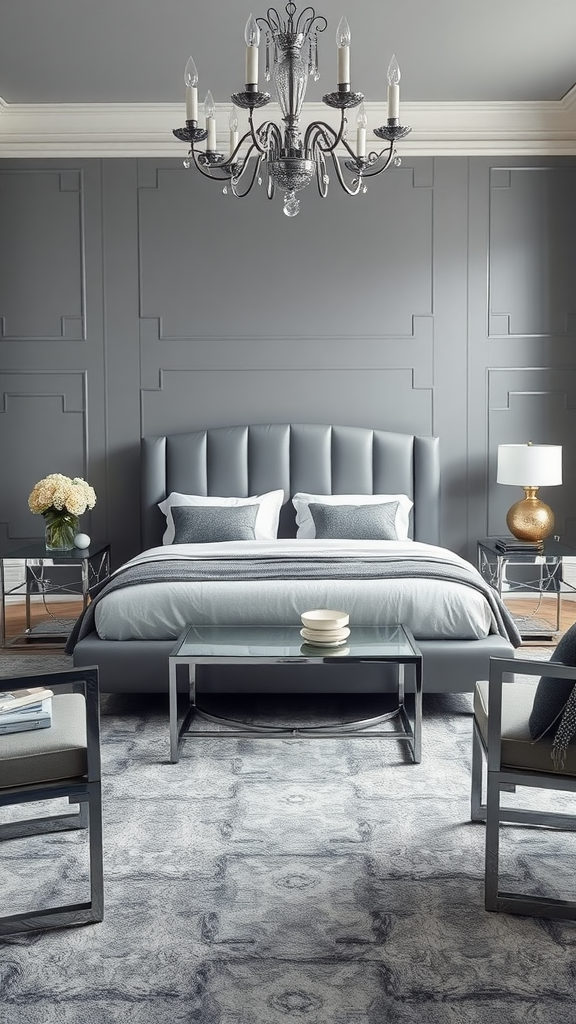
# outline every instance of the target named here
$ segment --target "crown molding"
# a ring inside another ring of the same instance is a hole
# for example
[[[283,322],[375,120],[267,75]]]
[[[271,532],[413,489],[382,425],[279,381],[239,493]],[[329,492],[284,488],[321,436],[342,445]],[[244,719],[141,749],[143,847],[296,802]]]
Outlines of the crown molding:
[[[9,104],[0,98],[0,158],[155,157],[183,156],[186,147],[172,136],[172,129],[184,125],[183,104],[163,103],[137,104]],[[482,103],[478,102],[406,103],[401,104],[401,121],[412,126],[412,134],[398,145],[399,153],[412,156],[480,155],[533,156],[576,155],[576,84],[560,101]],[[318,118],[336,126],[338,115],[321,103],[304,104],[302,124]],[[217,104],[218,146],[225,152],[228,146],[228,115],[230,104]],[[386,123],[386,104],[365,102],[369,128]],[[349,141],[353,148],[355,139],[355,116],[352,110],[349,117]],[[278,104],[272,103],[268,109],[274,118],[278,116]],[[241,131],[244,113],[239,111]],[[263,110],[257,121],[266,119]]]

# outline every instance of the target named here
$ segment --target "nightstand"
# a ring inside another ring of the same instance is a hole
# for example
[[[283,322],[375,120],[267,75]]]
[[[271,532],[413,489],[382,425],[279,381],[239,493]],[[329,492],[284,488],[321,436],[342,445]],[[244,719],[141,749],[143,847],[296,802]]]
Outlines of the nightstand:
[[[0,554],[0,586],[1,598],[0,621],[0,648],[30,647],[53,650],[64,647],[75,619],[61,618],[51,610],[57,607],[58,602],[49,598],[67,599],[78,598],[78,614],[87,607],[91,590],[110,575],[110,543],[93,541],[88,549],[75,548],[68,551],[47,551],[43,541],[38,540]],[[7,636],[6,621],[6,609],[9,604],[23,604],[23,628],[14,635]],[[44,605],[46,617],[33,625],[32,605],[39,602]],[[16,583],[6,578],[12,561],[18,562],[17,574],[19,578]]]
[[[488,539],[477,542],[478,568],[483,578],[505,601],[510,598],[531,596],[536,598],[535,609],[531,614],[524,616],[513,614],[522,638],[526,640],[554,640],[560,630],[563,575],[563,560],[567,558],[576,559],[576,549],[556,540],[546,539],[540,551],[501,551],[495,547],[495,540]]]

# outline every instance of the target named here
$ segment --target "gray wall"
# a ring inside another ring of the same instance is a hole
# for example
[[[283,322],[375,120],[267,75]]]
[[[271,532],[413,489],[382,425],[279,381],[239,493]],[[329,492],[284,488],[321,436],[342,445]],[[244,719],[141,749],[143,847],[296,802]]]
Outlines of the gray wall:
[[[576,425],[576,288],[576,159],[516,160],[450,157],[407,159],[369,185],[367,194],[350,200],[334,181],[324,202],[310,189],[302,195],[301,215],[291,220],[283,216],[280,197],[268,203],[262,190],[240,202],[173,160],[0,161],[0,544],[3,551],[43,532],[43,521],[27,511],[27,497],[35,481],[50,472],[85,476],[98,492],[97,506],[81,523],[96,538],[111,538],[115,565],[138,550],[139,439],[143,435],[246,422],[289,421],[333,422],[440,435],[443,473],[443,544],[474,558],[476,537],[505,534],[505,512],[522,492],[495,484],[496,450],[500,442],[563,443],[565,485],[541,493],[557,512],[557,532],[576,545],[573,437]]]

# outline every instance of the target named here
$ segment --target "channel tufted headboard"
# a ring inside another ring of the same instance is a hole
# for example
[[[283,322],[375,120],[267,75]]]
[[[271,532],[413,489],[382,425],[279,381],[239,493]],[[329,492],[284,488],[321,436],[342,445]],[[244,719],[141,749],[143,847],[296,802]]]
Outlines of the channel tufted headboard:
[[[281,514],[279,536],[296,536],[295,515],[290,498],[297,491],[327,494],[348,493],[405,493],[415,502],[412,517],[414,539],[433,544],[439,544],[439,439],[360,427],[298,423],[293,424],[260,424],[211,428],[187,433],[143,438],[141,444],[141,522],[142,550],[161,544],[166,520],[156,505],[172,491],[189,494],[244,497],[283,488],[287,499]]]

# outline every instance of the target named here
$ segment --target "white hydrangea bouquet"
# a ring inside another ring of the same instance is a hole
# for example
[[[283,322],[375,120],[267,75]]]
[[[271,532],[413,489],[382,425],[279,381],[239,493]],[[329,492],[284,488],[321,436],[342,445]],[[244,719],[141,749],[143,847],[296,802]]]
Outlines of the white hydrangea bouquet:
[[[74,538],[78,531],[79,516],[89,509],[93,508],[96,502],[95,490],[83,479],[78,477],[72,478],[59,474],[50,474],[35,485],[28,499],[29,509],[35,514],[41,514],[45,521],[46,548],[50,550],[68,550],[74,548]]]

